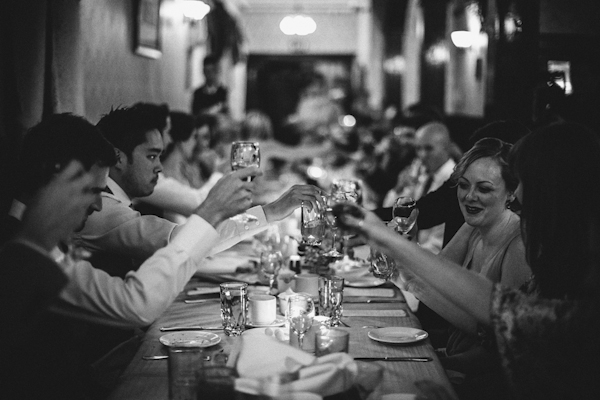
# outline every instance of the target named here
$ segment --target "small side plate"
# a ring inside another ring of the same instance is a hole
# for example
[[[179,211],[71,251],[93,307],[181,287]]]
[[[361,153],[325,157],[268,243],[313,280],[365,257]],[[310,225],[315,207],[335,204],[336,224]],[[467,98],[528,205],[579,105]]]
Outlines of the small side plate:
[[[202,331],[187,331],[183,332],[174,332],[166,334],[160,337],[159,340],[163,345],[171,347],[199,347],[201,348],[214,346],[221,341],[220,337],[214,333]]]
[[[368,332],[368,337],[373,340],[384,343],[395,344],[408,344],[417,342],[425,339],[429,336],[427,332],[419,329],[407,327],[387,327],[374,330]]]
[[[386,281],[382,279],[377,278],[370,276],[362,276],[364,277],[351,278],[347,278],[344,284],[346,286],[358,288],[362,288],[377,287],[382,285],[386,283]]]
[[[251,321],[246,322],[246,326],[251,328],[270,327],[276,327],[283,326],[285,323],[285,317],[281,316],[277,316],[275,321],[269,324],[255,324]]]

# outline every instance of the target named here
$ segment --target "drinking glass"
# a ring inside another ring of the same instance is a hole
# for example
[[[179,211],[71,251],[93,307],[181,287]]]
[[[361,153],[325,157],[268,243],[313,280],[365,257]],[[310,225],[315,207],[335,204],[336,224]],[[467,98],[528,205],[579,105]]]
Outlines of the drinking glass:
[[[338,352],[348,353],[349,349],[349,332],[337,329],[326,329],[316,333],[315,338],[315,355],[318,357]]]
[[[237,376],[235,369],[225,366],[207,366],[199,370],[198,374],[198,395],[197,399],[208,400],[235,400],[239,398],[236,393],[235,388],[235,380]]]
[[[370,256],[370,260],[372,273],[375,277],[386,280],[390,279],[394,273],[396,269],[396,265],[394,260],[383,253],[372,248],[371,247]]]
[[[315,314],[315,308],[314,303],[310,295],[301,293],[290,296],[288,299],[288,308],[286,316],[289,322],[291,328],[298,336],[298,345],[301,350],[303,347],[303,341],[305,333],[309,330],[312,325]]]
[[[334,327],[339,326],[342,315],[343,292],[344,286],[344,278],[336,276],[331,276],[327,277],[319,277],[319,315],[329,318],[328,325]]]
[[[303,244],[310,246],[319,246],[323,239],[325,232],[325,222],[323,213],[319,205],[315,206],[311,209],[306,205],[302,203],[301,212],[301,232]]]
[[[260,167],[260,148],[258,142],[242,141],[233,141],[231,149],[231,167],[233,171],[252,166]],[[258,220],[255,216],[246,213],[242,213],[231,218],[238,222],[243,223],[253,222]],[[246,178],[249,182],[254,178],[252,177]]]
[[[362,190],[360,182],[361,181],[348,179],[339,179],[333,181],[331,188],[331,196],[336,203],[350,203],[360,205],[362,202]],[[343,256],[345,259],[349,259],[347,243],[351,235],[346,232],[348,231],[342,230],[343,246]]]
[[[224,331],[227,336],[238,336],[242,334],[245,328],[246,322],[246,318],[248,307],[248,283],[226,282],[220,284],[221,315]]]
[[[265,275],[269,280],[269,293],[273,293],[274,289],[274,283],[279,272],[283,265],[283,257],[281,251],[266,251],[261,254],[260,261],[260,269]]]
[[[415,225],[419,212],[415,200],[411,197],[405,197],[401,196],[396,199],[393,205],[392,212],[392,216],[393,220],[396,225],[396,231],[405,236]]]
[[[344,255],[336,250],[336,233],[338,228],[337,225],[337,220],[336,216],[332,212],[335,205],[340,203],[344,201],[344,199],[340,197],[334,197],[332,194],[325,199],[325,219],[330,232],[332,236],[332,245],[330,250],[324,254],[324,256],[334,258],[340,258]]]

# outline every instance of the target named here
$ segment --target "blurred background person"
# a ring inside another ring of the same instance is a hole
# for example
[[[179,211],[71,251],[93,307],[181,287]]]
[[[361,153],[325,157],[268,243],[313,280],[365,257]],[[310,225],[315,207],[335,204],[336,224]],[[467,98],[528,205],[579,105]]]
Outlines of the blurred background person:
[[[204,59],[202,64],[205,83],[200,87],[194,91],[191,109],[192,115],[197,116],[204,114],[209,114],[228,113],[228,108],[227,104],[228,92],[226,87],[221,84],[220,79],[221,71],[218,58],[212,55],[207,55]]]

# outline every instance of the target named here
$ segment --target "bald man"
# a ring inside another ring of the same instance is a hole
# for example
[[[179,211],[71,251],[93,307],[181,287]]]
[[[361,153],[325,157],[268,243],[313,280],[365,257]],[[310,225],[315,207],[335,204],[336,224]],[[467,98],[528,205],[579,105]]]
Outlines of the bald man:
[[[424,125],[416,131],[415,141],[416,157],[414,162],[400,173],[396,187],[388,192],[383,204],[384,207],[391,207],[398,196],[409,196],[417,200],[426,194],[437,189],[449,178],[453,171],[456,162],[451,158],[452,142],[447,128],[443,123],[433,122]],[[420,231],[418,241],[422,246],[436,254],[440,251],[443,241],[444,224],[432,228]]]

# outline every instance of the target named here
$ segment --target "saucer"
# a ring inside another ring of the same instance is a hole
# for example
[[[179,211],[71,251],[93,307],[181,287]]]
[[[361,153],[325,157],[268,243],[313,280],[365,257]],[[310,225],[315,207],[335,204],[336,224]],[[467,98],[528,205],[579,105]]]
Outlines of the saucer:
[[[163,335],[159,339],[160,342],[166,346],[173,347],[210,347],[217,344],[222,340],[219,336],[211,332],[197,331],[189,331],[187,332],[175,332]]]
[[[271,323],[267,324],[255,324],[251,321],[246,322],[246,326],[251,328],[270,327],[276,327],[283,326],[285,323],[285,317],[281,316],[277,316],[275,320]]]

